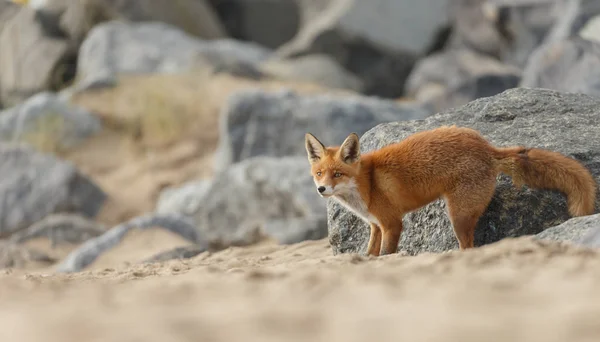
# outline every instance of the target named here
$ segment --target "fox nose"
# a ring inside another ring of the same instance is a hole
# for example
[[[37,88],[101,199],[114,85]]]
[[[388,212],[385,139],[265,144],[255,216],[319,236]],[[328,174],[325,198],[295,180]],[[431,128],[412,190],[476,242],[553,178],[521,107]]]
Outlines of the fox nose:
[[[319,193],[322,193],[327,189],[323,186],[319,186],[317,190],[318,190]]]

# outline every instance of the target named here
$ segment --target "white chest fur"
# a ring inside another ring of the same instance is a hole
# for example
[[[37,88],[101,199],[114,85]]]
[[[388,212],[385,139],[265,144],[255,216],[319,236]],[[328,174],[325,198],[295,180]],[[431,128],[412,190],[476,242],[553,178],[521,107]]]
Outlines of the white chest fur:
[[[368,210],[368,208],[365,202],[362,198],[355,184],[351,183],[344,187],[343,191],[333,197],[341,204],[363,220],[367,223],[371,223],[379,225],[377,218],[372,215]]]

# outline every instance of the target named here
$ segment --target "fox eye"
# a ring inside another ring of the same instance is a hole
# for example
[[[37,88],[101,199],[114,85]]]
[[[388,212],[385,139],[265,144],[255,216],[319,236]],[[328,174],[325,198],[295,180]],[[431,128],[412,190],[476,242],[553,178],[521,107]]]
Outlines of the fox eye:
[[[334,175],[335,178],[338,178],[342,176],[343,175],[339,172],[335,172]]]
[[[322,173],[323,172],[319,171],[315,174],[320,177],[322,174]]]

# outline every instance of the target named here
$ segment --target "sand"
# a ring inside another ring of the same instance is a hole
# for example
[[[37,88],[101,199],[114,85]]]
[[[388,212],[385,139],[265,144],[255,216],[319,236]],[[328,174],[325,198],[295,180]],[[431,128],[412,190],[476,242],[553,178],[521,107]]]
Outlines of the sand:
[[[248,247],[234,247],[215,253],[203,253],[192,259],[150,264],[125,264],[116,262],[114,267],[97,267],[89,271],[68,275],[23,271],[0,271],[0,341],[43,341],[50,342],[91,341],[370,341],[374,340],[435,341],[598,341],[600,337],[600,252],[560,244],[535,241],[528,238],[506,240],[466,252],[455,251],[441,254],[423,254],[415,257],[392,255],[377,258],[346,254],[333,256],[326,240],[312,241],[281,247],[270,242]]]

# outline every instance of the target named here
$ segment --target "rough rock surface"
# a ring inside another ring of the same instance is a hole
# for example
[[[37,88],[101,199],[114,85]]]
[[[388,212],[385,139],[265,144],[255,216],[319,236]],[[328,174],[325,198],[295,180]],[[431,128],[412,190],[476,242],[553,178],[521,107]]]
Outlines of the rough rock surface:
[[[282,243],[293,243],[311,239],[325,238],[327,231],[325,204],[317,194],[309,170],[307,158],[298,156],[281,158],[257,157],[241,161],[218,173],[208,186],[202,182],[194,182],[176,189],[169,189],[167,194],[161,196],[162,200],[158,209],[163,213],[174,212],[192,217],[198,227],[200,236],[212,245],[250,244],[266,236],[273,238]],[[191,191],[200,187],[198,191]]]
[[[278,52],[281,56],[290,57],[318,53],[328,54],[344,67],[360,77],[364,81],[366,94],[388,97],[397,97],[402,94],[403,84],[416,56],[424,52],[434,40],[439,31],[448,21],[445,0],[423,0],[416,2],[408,0],[372,0],[368,1],[356,0],[325,0],[323,1],[301,1],[303,19],[301,27],[294,39],[281,47]]]
[[[240,91],[231,96],[221,115],[220,139],[218,149],[215,155],[215,170],[221,170],[233,163],[255,156],[264,155],[278,157],[292,155],[305,155],[304,136],[306,132],[311,132],[325,144],[340,144],[346,136],[352,132],[362,134],[379,123],[424,118],[432,113],[417,104],[405,103],[400,104],[392,101],[360,96],[300,95],[290,91],[266,92],[259,90]]]
[[[589,168],[598,181],[600,177],[600,141],[596,137],[600,135],[600,99],[581,94],[567,94],[541,89],[510,89],[498,95],[473,101],[464,106],[444,112],[421,121],[408,121],[379,125],[361,136],[361,151],[366,152],[400,140],[415,132],[451,124],[478,129],[489,141],[498,146],[522,145],[558,151],[579,160]],[[537,234],[548,228],[566,221],[569,217],[564,196],[556,191],[533,190],[525,187],[521,190],[514,188],[509,176],[501,175],[498,179],[496,192],[487,210],[478,223],[474,245],[479,246],[508,237]],[[446,214],[444,201],[438,200],[406,216],[399,250],[412,254],[423,252],[442,252],[459,247]],[[331,199],[328,204],[328,217],[329,237],[334,253],[353,252],[365,252],[368,239],[369,227]]]
[[[102,127],[100,120],[96,116],[84,109],[73,106],[65,102],[54,94],[47,92],[42,92],[31,97],[23,103],[0,112],[0,140],[7,141],[25,141],[35,144],[54,145],[43,147],[65,149],[74,147],[92,135],[98,133]]]
[[[556,226],[547,229],[537,234],[535,238],[539,239],[566,242],[577,244],[589,247],[600,247],[599,241],[593,234],[599,230],[600,230],[600,214],[596,214],[585,216],[572,218]]]
[[[77,272],[82,270],[91,264],[103,253],[119,244],[132,229],[145,229],[158,227],[166,229],[185,238],[190,241],[199,245],[203,245],[203,241],[196,230],[192,222],[186,217],[175,214],[149,214],[134,218],[128,221],[114,227],[97,237],[89,240],[65,257],[55,269],[59,272]]]
[[[513,88],[519,85],[521,71],[515,67],[503,64],[497,60],[486,55],[480,54],[468,49],[453,49],[433,54],[417,62],[407,81],[406,88],[406,96],[421,102],[432,104],[435,111],[440,111],[465,104],[478,98],[492,96],[500,93],[507,89]]]
[[[525,68],[520,86],[532,88],[544,88],[567,92],[577,92],[596,96],[600,95],[600,42],[588,40],[578,37],[573,37],[566,40],[546,44],[537,49],[531,56]]]
[[[567,234],[575,236],[573,240],[583,246],[594,248],[600,248],[600,214],[596,214],[580,218],[575,218],[568,221],[563,224]],[[561,236],[559,232],[556,232],[556,238],[560,239]],[[583,234],[579,232],[583,230]],[[570,232],[576,233],[574,235]],[[553,235],[549,238],[555,237]]]
[[[77,213],[87,217],[94,217],[103,205],[107,195],[95,184],[76,169],[71,163],[60,160],[52,156],[40,153],[27,146],[7,143],[0,144],[0,172],[3,176],[0,182],[0,238],[27,227],[52,213],[63,212]]]
[[[91,31],[81,47],[78,68],[78,83],[86,85],[102,82],[102,80],[114,78],[117,73],[139,73],[178,72],[187,71],[197,66],[199,60],[218,61],[225,60],[233,63],[254,65],[263,61],[270,56],[271,51],[253,43],[247,43],[235,41],[229,39],[215,40],[202,40],[189,35],[173,26],[162,23],[129,23],[114,21],[98,25]]]
[[[66,75],[70,72],[71,57],[66,41],[51,35],[42,24],[33,9],[26,7],[20,7],[18,11],[8,18],[2,23],[0,33],[0,100],[5,108],[21,102],[38,92],[46,90],[58,90],[71,76]]]

